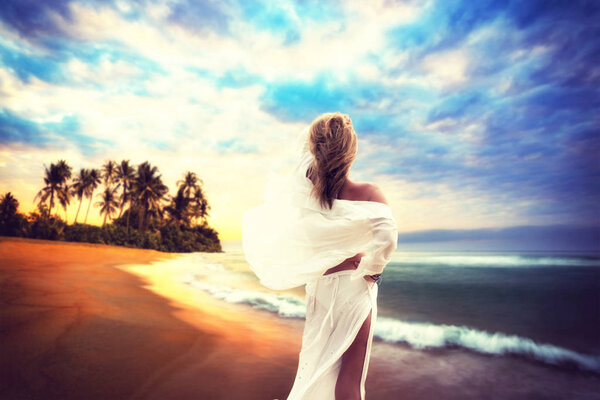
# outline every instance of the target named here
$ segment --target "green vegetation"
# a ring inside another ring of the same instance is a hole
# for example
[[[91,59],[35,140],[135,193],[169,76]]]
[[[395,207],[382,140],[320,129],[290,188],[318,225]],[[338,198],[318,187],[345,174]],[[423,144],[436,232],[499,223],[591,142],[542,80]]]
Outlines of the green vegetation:
[[[9,192],[0,197],[0,235],[65,241],[97,243],[151,249],[170,252],[190,252],[199,251],[222,252],[218,234],[206,221],[210,207],[202,189],[203,182],[192,172],[186,172],[182,180],[177,182],[178,188],[175,196],[168,196],[168,188],[163,182],[157,168],[146,161],[134,168],[127,159],[120,162],[108,161],[99,169],[82,169],[71,179],[72,169],[63,159],[44,168],[44,186],[35,197],[38,202],[37,210],[26,216],[18,212],[19,201]],[[100,208],[100,214],[104,216],[101,227],[86,224],[94,193],[100,184],[104,186],[103,190],[95,195],[98,200],[94,205]],[[72,225],[67,223],[67,209],[72,199],[77,203],[77,212]],[[83,224],[77,222],[84,198],[89,200]],[[56,212],[59,204],[64,209],[64,221]]]

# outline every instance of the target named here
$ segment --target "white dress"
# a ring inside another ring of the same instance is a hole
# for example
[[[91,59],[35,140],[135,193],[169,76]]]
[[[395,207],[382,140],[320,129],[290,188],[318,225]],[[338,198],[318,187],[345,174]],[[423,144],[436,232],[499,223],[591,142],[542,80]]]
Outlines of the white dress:
[[[362,276],[381,273],[396,248],[397,240],[397,225],[388,206],[382,203],[363,201],[335,200],[331,209],[324,209],[310,193],[313,185],[305,174],[314,157],[305,148],[295,172],[287,177],[270,176],[267,183],[264,203],[244,212],[242,219],[242,244],[247,261],[263,285],[271,289],[280,290],[306,285],[306,319],[297,373],[288,400],[333,400],[342,355],[352,343],[367,316],[372,312],[370,329],[360,385],[361,399],[365,398],[365,382],[371,349],[373,329],[377,313],[377,284],[365,280]],[[366,252],[356,270],[346,270],[323,276],[324,271],[361,252]]]

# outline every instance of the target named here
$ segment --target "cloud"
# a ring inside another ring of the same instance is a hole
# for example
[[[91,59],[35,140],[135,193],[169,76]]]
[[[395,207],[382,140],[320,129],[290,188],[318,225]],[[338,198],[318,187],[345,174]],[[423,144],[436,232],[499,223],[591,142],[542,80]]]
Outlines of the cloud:
[[[68,3],[64,1],[58,0],[45,1],[41,2],[34,0],[7,0],[0,3],[0,13],[2,20],[24,36],[38,37],[48,35],[56,35],[62,32],[55,22],[55,15],[60,15],[64,18],[70,18]]]
[[[323,74],[310,81],[294,80],[269,84],[261,99],[262,108],[284,120],[309,122],[322,112],[343,111],[351,112],[360,107],[373,107],[382,94],[381,89],[376,85],[366,84],[359,82],[340,82],[333,76],[329,74]]]
[[[228,33],[229,29],[229,16],[223,8],[222,3],[218,1],[206,0],[182,0],[174,3],[169,9],[167,18],[169,22],[182,26],[195,32],[203,33],[207,30],[213,30],[222,34]]]
[[[18,49],[11,48],[0,42],[0,59],[5,67],[11,69],[21,80],[25,81],[29,80],[32,76],[45,81],[58,83],[59,82],[64,82],[66,79],[59,65],[56,64],[56,60],[50,56],[44,55],[28,54]]]
[[[291,9],[282,3],[264,2],[242,2],[238,3],[241,9],[241,15],[243,20],[253,25],[259,30],[264,30],[282,38],[282,44],[287,45],[299,42],[301,36],[300,21],[296,13]]]
[[[469,61],[467,56],[461,51],[453,51],[431,54],[425,57],[422,63],[423,67],[428,73],[428,78],[436,83],[436,85],[443,86],[454,85],[462,83],[468,78],[467,72]]]
[[[101,150],[97,147],[99,146],[106,148],[107,141],[100,139],[93,139],[81,134],[81,128],[79,120],[76,116],[68,115],[61,116],[59,120],[53,121],[51,120],[39,123],[21,117],[7,109],[0,110],[0,144],[6,144],[19,143],[29,145],[34,144],[40,146],[59,148],[71,147],[75,147],[85,155],[89,155]]]
[[[598,5],[587,1],[559,2],[438,1],[397,3],[384,1],[335,3],[304,1],[270,2],[155,0],[101,2],[72,0],[67,2],[3,2],[0,8],[0,99],[2,106],[0,132],[5,155],[0,190],[11,166],[31,153],[53,155],[56,149],[66,149],[76,165],[97,165],[113,157],[156,163],[172,186],[187,168],[203,176],[214,199],[214,221],[235,236],[242,210],[260,200],[260,190],[267,169],[288,167],[294,160],[290,139],[322,112],[341,111],[350,114],[359,136],[359,156],[353,168],[353,177],[381,182],[404,231],[429,228],[498,227],[519,224],[572,224],[598,220],[596,203],[600,196],[598,115],[600,92]],[[239,171],[257,171],[250,180],[238,184]],[[232,195],[231,187],[238,187],[243,196]]]

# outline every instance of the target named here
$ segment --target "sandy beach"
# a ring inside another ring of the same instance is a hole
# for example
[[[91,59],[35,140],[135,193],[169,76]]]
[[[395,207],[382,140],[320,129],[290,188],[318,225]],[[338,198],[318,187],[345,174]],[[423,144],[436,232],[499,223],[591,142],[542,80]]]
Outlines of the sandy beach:
[[[187,310],[143,287],[143,279],[117,269],[115,265],[147,263],[174,256],[153,251],[98,245],[0,238],[0,262],[1,340],[0,399],[111,399],[144,398],[180,399],[247,398],[247,393],[253,393],[252,398],[271,398],[290,389],[294,371],[293,351],[283,348],[279,355],[264,354],[262,349],[252,347],[254,331],[242,327],[240,323],[229,319],[224,325],[199,309]],[[246,369],[272,377],[269,384],[244,378]],[[187,313],[189,319],[197,321],[195,327],[180,316]]]
[[[181,256],[153,251],[98,245],[0,238],[0,354],[0,399],[285,399],[293,382],[303,326],[302,319],[284,319],[246,305],[224,302],[182,283],[160,264]],[[527,399],[598,398],[600,385],[597,375],[574,373],[514,357],[494,357],[452,349],[426,351],[375,341],[367,383],[367,399]],[[223,255],[206,254],[205,258],[217,263]]]

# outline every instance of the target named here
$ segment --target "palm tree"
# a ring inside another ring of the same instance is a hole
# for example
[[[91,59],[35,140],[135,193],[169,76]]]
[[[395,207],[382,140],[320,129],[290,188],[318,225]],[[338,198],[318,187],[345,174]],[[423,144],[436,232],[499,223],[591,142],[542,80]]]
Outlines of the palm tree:
[[[188,218],[186,218],[186,226],[189,226],[192,220],[200,218],[204,221],[208,214],[209,206],[202,189],[203,181],[197,177],[195,173],[188,171],[184,174],[184,179],[177,182],[179,186],[178,190],[181,191],[186,200],[186,211]]]
[[[208,212],[211,208],[207,200],[204,195],[203,191],[200,186],[195,192],[192,202],[192,207],[191,214],[194,219],[200,219],[204,222],[206,222],[206,217],[209,215]]]
[[[74,223],[77,223],[77,220],[80,209],[84,195],[86,194],[87,188],[89,184],[90,178],[89,179],[90,170],[82,168],[77,176],[73,179],[73,183],[71,186],[71,194],[79,199],[79,204],[75,218]]]
[[[183,193],[187,199],[192,197],[193,193],[199,189],[199,184],[203,184],[202,180],[198,178],[196,174],[192,172],[188,171],[184,174],[184,179],[177,181],[177,186],[178,184],[179,189],[183,189]]]
[[[57,167],[59,170],[62,177],[61,189],[57,192],[57,196],[59,203],[63,206],[65,213],[65,223],[68,223],[67,206],[69,205],[71,197],[68,181],[72,175],[72,167],[67,164],[66,161],[61,159],[57,163]]]
[[[120,205],[119,218],[121,217],[123,210],[124,206],[130,201],[131,193],[131,189],[132,185],[135,180],[135,171],[133,167],[129,164],[129,160],[122,160],[120,164],[117,166],[116,173],[116,181],[118,185],[122,187],[122,190],[120,198]]]
[[[34,198],[34,201],[39,198],[39,205],[48,202],[48,215],[50,216],[55,203],[56,198],[65,208],[66,213],[66,206],[68,203],[69,197],[66,182],[71,175],[70,168],[62,159],[57,164],[51,163],[50,167],[45,167],[45,173],[44,180],[45,186],[38,192]]]
[[[111,189],[110,187],[106,187],[104,191],[98,196],[102,199],[94,204],[100,207],[100,215],[104,214],[103,227],[105,226],[107,217],[112,217],[113,214],[116,213],[119,203],[115,195],[116,189]]]
[[[161,214],[161,203],[168,191],[167,186],[163,183],[160,175],[157,175],[158,169],[152,166],[146,161],[138,166],[135,181],[133,185],[133,198],[138,209],[138,230],[145,231],[147,223],[146,222],[148,214],[157,216]]]
[[[190,214],[189,199],[185,196],[184,192],[184,188],[180,186],[176,196],[171,196],[171,203],[165,207],[165,211],[169,214],[169,221],[179,226],[189,226]]]
[[[70,203],[71,198],[71,194],[69,190],[69,188],[67,184],[65,184],[61,189],[61,190],[57,192],[57,197],[60,204],[63,208],[65,213],[65,223],[67,223],[68,225],[68,220],[67,207]]]
[[[91,169],[89,172],[88,179],[85,192],[85,197],[90,199],[88,206],[84,223],[87,223],[87,219],[89,212],[93,196],[93,193],[101,181],[99,171],[96,169]]]
[[[19,201],[13,196],[11,192],[7,192],[4,196],[0,195],[0,235],[17,236],[22,236],[26,231],[26,223],[21,215],[18,214]]]
[[[105,163],[102,167],[101,176],[104,182],[105,186],[109,186],[114,182],[117,175],[117,165],[115,161],[109,160],[105,162]]]
[[[16,214],[18,209],[19,203],[17,199],[13,196],[11,192],[7,192],[4,196],[0,196],[0,216],[11,216]]]

